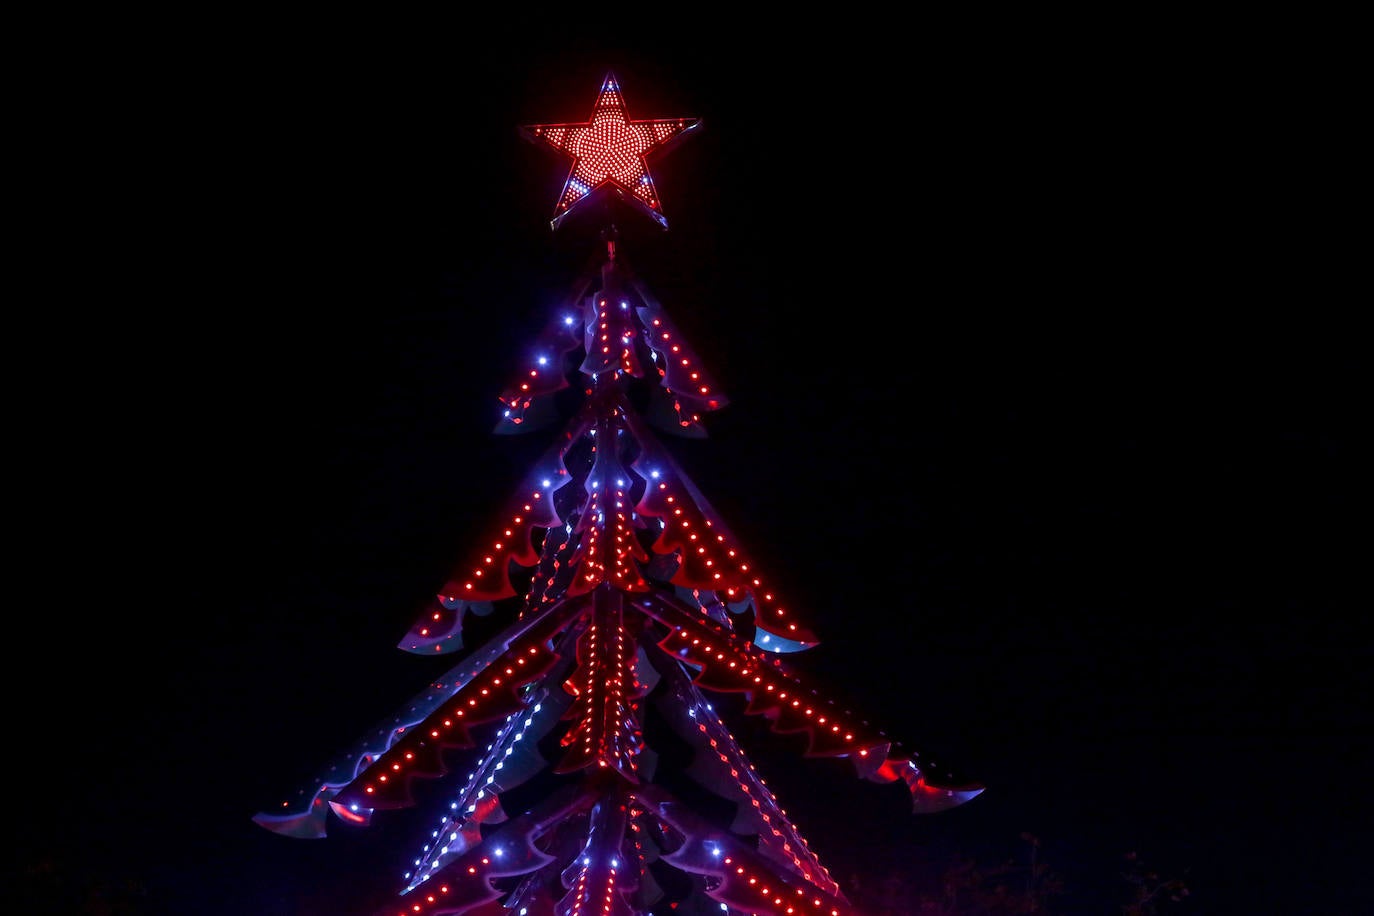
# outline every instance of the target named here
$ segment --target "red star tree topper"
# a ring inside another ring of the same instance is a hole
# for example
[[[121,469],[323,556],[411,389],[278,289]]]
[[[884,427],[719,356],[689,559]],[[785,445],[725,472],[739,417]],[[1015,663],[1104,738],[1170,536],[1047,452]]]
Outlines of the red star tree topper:
[[[550,223],[554,229],[580,203],[598,192],[609,191],[635,204],[663,227],[668,228],[648,166],[647,157],[650,153],[663,150],[700,124],[697,118],[630,120],[618,81],[613,73],[607,73],[596,99],[591,119],[585,123],[528,125],[521,128],[522,134],[533,142],[550,147],[572,158],[573,162]]]
[[[937,812],[962,804],[983,791],[908,750],[786,668],[780,657],[818,644],[727,525],[654,435],[649,423],[681,435],[703,435],[701,418],[729,403],[692,348],[606,240],[604,263],[577,280],[503,393],[497,432],[530,432],[530,414],[578,378],[583,403],[398,645],[422,655],[458,654],[459,661],[274,811],[258,814],[255,822],[284,836],[324,838],[329,819],[366,826],[376,811],[415,805],[414,783],[467,772],[407,875],[394,915],[642,916],[673,911],[744,916],[859,916],[856,909],[788,817],[709,696],[739,698],[733,714],[763,716],[775,733],[800,738],[805,756],[847,759],[862,779],[904,786],[914,812]],[[693,120],[629,122],[616,80],[607,76],[591,123],[532,127],[533,136],[575,157],[554,224],[591,193],[608,187],[630,198],[666,227],[643,156],[696,124]],[[675,790],[687,780],[711,793],[733,813],[695,811]],[[486,618],[495,635],[469,649],[474,616]],[[645,385],[663,409],[639,415]],[[659,753],[671,741],[677,755]]]

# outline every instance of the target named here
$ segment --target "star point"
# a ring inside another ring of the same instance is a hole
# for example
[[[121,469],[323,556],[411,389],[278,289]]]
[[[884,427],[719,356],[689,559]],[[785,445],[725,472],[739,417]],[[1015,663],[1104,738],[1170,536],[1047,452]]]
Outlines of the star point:
[[[648,154],[659,152],[700,125],[700,119],[687,117],[641,120],[630,120],[619,82],[612,72],[603,79],[589,121],[579,123],[526,125],[520,129],[524,136],[539,145],[549,147],[571,158],[572,164],[556,206],[551,225],[554,229],[580,204],[600,192],[610,192],[635,205],[666,229],[667,223],[647,162]]]

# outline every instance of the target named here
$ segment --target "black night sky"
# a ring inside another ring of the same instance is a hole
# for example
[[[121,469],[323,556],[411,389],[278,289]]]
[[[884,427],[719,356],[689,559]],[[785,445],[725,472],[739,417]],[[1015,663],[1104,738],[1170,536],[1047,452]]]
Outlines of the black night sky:
[[[865,783],[751,724],[756,761],[835,877],[912,873],[953,849],[993,861],[1021,855],[1026,831],[1075,893],[1062,912],[1116,913],[1118,860],[1132,850],[1193,889],[1183,913],[1368,913],[1373,650],[1354,583],[1356,380],[1363,356],[1310,238],[1288,223],[1271,107],[1288,105],[1265,73],[1177,35],[1150,42],[1110,28],[1088,45],[1043,22],[1035,42],[1014,25],[834,31],[815,23],[788,40],[703,24],[673,40],[507,25],[484,31],[317,23],[285,29],[228,24],[117,62],[77,91],[102,159],[72,179],[71,239],[47,284],[58,297],[52,382],[34,403],[37,513],[29,527],[38,587],[21,589],[13,763],[22,893],[63,888],[23,912],[78,912],[84,887],[129,888],[140,913],[277,916],[356,912],[393,892],[432,815],[400,813],[319,841],[284,840],[250,821],[446,668],[393,647],[548,437],[494,437],[497,397],[530,339],[594,253],[606,210],[547,225],[568,165],[518,137],[518,124],[584,120],[605,72],[619,75],[632,117],[701,116],[704,127],[651,165],[671,229],[614,209],[625,258],[714,369],[732,401],[701,440],[664,440],[823,640],[797,664],[898,738],[987,783],[985,796],[946,814],[913,818],[899,788]]]

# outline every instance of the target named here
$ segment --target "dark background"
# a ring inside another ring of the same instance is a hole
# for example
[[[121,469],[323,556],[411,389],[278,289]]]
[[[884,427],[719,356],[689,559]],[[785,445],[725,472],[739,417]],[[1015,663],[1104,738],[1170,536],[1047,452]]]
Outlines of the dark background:
[[[603,212],[592,206],[553,233],[547,224],[568,163],[518,137],[518,124],[586,120],[602,76],[617,72],[632,117],[701,116],[705,126],[651,166],[671,229],[618,210],[624,256],[718,374],[733,405],[708,421],[708,440],[667,440],[691,476],[823,638],[798,664],[890,733],[987,783],[985,796],[943,815],[913,818],[897,787],[867,784],[746,722],[758,762],[811,845],[842,881],[922,871],[955,850],[993,862],[1023,856],[1029,831],[1084,913],[1116,912],[1120,856],[1132,850],[1193,889],[1184,912],[1369,912],[1370,647],[1357,590],[1354,432],[1364,414],[1355,304],[1334,278],[1351,247],[1308,209],[1337,185],[1339,145],[1280,42],[1260,52],[1239,25],[1026,21],[805,24],[743,30],[714,18],[663,29],[627,16],[613,29],[590,14],[547,25],[519,15],[502,24],[227,21],[177,24],[175,39],[104,43],[98,22],[39,75],[60,98],[46,113],[71,143],[51,143],[33,236],[54,241],[33,311],[14,338],[43,364],[16,392],[27,462],[14,479],[22,540],[12,698],[19,889],[33,912],[95,912],[81,898],[126,896],[143,912],[233,914],[355,913],[391,894],[438,812],[399,813],[319,841],[287,841],[250,822],[444,669],[393,647],[548,437],[493,437],[498,391],[595,248]]]

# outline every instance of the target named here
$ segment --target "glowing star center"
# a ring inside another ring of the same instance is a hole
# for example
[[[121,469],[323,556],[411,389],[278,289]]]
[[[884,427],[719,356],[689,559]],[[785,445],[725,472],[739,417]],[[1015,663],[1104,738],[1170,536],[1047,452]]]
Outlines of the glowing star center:
[[[569,150],[578,160],[576,177],[593,187],[608,177],[631,189],[646,174],[641,156],[649,144],[638,130],[627,122],[622,112],[600,112],[589,128],[578,133],[569,144]]]

